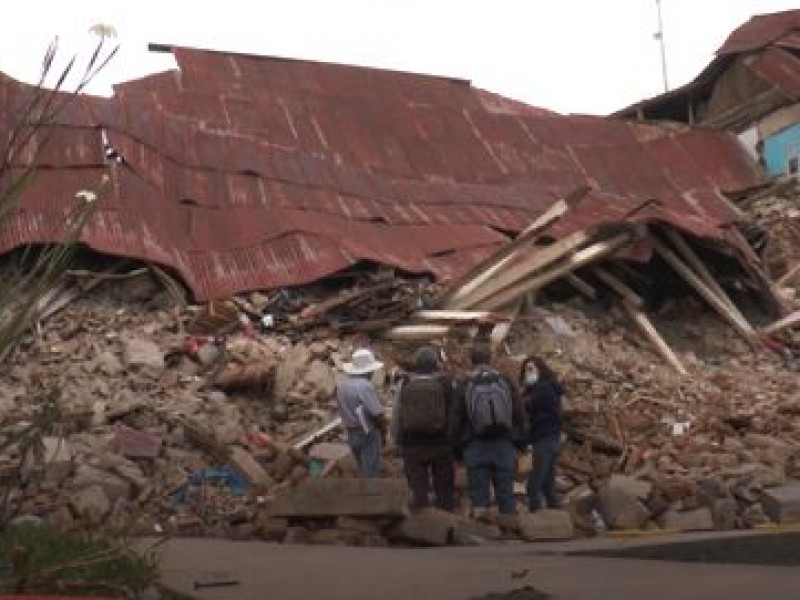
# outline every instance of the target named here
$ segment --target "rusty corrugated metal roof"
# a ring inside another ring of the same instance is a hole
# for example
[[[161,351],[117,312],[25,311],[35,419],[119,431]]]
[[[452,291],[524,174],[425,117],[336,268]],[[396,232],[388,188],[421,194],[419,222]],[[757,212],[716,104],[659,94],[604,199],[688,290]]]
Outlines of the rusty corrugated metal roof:
[[[714,60],[692,81],[668,92],[636,103],[615,112],[615,116],[633,117],[638,110],[657,110],[676,101],[695,101],[711,93],[713,84],[740,55],[756,53],[753,61],[745,60],[744,67],[751,70],[768,84],[785,95],[787,103],[799,99],[798,90],[799,62],[796,56],[790,53],[800,49],[800,10],[790,10],[777,13],[755,16],[734,31],[718,51]]]
[[[668,220],[700,236],[723,239],[723,232],[738,216],[722,195],[761,184],[763,175],[731,136],[709,131],[677,131],[597,117],[558,115],[475,89],[465,81],[357,67],[180,48],[173,49],[180,69],[117,85],[113,98],[84,98],[57,126],[58,144],[45,155],[49,167],[23,195],[23,209],[0,234],[0,250],[54,238],[74,190],[95,187],[108,169],[113,182],[96,220],[84,233],[83,240],[97,250],[154,261],[177,270],[200,301],[242,291],[296,285],[312,281],[361,261],[374,261],[447,279],[469,268],[507,239],[501,232],[518,232],[555,200],[588,182],[594,190],[576,212],[558,224],[552,235],[559,236],[579,228],[623,218],[642,202],[656,197],[662,204],[637,213],[636,219]],[[0,108],[15,105],[27,87],[7,78],[0,79]],[[103,165],[100,127],[126,162],[110,169]]]
[[[780,12],[753,16],[750,20],[732,32],[723,45],[717,52],[718,56],[742,53],[761,49],[771,44],[788,32],[795,30],[800,30],[800,10],[790,10]]]

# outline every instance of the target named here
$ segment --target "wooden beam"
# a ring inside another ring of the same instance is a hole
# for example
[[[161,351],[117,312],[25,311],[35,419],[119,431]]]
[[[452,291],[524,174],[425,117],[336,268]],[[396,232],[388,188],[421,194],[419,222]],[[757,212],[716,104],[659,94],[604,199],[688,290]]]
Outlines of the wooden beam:
[[[761,331],[768,334],[775,333],[782,330],[794,327],[795,325],[800,324],[800,311],[797,311],[761,329]]]
[[[577,290],[585,296],[595,301],[598,297],[596,289],[574,273],[567,273],[564,279]]]
[[[749,331],[749,335],[755,335],[755,331],[714,277],[703,262],[686,241],[677,231],[671,229],[667,229],[666,234],[669,239],[682,257],[697,273],[711,290],[715,292],[727,305],[733,314],[740,322],[743,328]]]
[[[387,330],[382,333],[382,338],[393,340],[426,340],[445,336],[449,332],[450,327],[446,325],[425,324],[419,325],[401,325]]]
[[[484,299],[498,293],[530,275],[534,272],[550,265],[581,248],[596,239],[595,234],[582,230],[576,232],[557,242],[547,246],[516,249],[519,256],[525,253],[530,254],[510,265],[506,264],[504,269],[493,273],[493,279],[485,281],[480,287],[473,288],[469,294],[462,294],[452,299],[445,308],[464,309],[471,308]]]
[[[486,311],[443,310],[422,310],[412,313],[411,320],[430,321],[467,322],[483,321],[486,322],[495,322],[502,321],[507,319],[497,314]]]
[[[678,257],[673,251],[658,240],[654,238],[654,245],[658,254],[712,306],[724,319],[728,321],[741,336],[750,344],[755,344],[754,330],[743,325],[726,303],[712,290],[705,284],[703,280]]]
[[[512,241],[502,247],[488,258],[452,283],[440,298],[438,304],[443,306],[452,305],[457,298],[466,295],[486,281],[507,263],[521,246],[533,241],[541,233],[584,199],[591,188],[585,184],[574,190],[563,199],[558,200],[547,211],[541,215]]]
[[[604,283],[623,298],[637,308],[643,308],[645,304],[644,300],[616,276],[602,267],[597,266],[592,268],[592,272]]]
[[[609,255],[632,241],[635,234],[631,231],[627,231],[591,245],[573,254],[547,272],[521,280],[516,284],[500,291],[468,308],[495,310],[531,291],[542,287],[561,277],[586,265]]]
[[[655,327],[643,311],[623,300],[622,304],[628,314],[632,320],[639,328],[648,340],[654,347],[659,355],[660,355],[678,372],[683,375],[687,375],[688,373],[685,368],[669,346],[661,336]]]

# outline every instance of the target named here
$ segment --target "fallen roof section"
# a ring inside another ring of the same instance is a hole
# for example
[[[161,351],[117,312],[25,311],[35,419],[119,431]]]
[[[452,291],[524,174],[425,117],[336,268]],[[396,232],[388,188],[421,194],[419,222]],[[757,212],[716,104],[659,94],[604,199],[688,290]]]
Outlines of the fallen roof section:
[[[243,291],[291,286],[314,281],[363,261],[387,264],[411,273],[429,273],[441,280],[451,279],[482,261],[560,198],[583,184],[593,188],[584,202],[547,233],[555,239],[585,228],[620,221],[665,221],[699,237],[723,240],[740,215],[725,197],[763,184],[763,173],[732,137],[724,133],[657,127],[592,116],[562,116],[479,90],[465,81],[367,68],[173,47],[179,69],[120,84],[112,98],[81,97],[61,116],[34,183],[23,193],[21,209],[0,232],[0,251],[54,239],[75,191],[99,186],[103,174],[111,177],[95,220],[83,235],[83,241],[98,251],[156,262],[178,272],[199,300],[221,298]],[[30,87],[2,76],[0,83],[4,127]],[[103,136],[124,161],[110,166],[103,157]]]

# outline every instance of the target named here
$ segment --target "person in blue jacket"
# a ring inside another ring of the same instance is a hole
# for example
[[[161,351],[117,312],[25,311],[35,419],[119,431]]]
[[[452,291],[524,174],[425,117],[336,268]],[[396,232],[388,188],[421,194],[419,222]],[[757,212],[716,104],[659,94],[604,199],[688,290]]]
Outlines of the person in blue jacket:
[[[543,359],[537,356],[530,356],[524,360],[520,372],[520,387],[522,391],[522,402],[528,418],[527,441],[533,446],[533,469],[528,478],[526,488],[529,511],[533,512],[542,508],[542,496],[548,508],[559,508],[560,504],[556,489],[556,464],[559,448],[562,425],[562,404],[563,388],[556,375]]]

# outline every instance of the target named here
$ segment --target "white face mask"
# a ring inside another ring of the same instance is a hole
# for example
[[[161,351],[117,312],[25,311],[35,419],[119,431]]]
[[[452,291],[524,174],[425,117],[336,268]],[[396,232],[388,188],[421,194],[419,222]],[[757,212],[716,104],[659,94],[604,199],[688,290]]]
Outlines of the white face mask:
[[[528,385],[532,385],[536,383],[539,379],[539,375],[538,371],[534,370],[535,371],[527,371],[525,378],[525,383]]]

